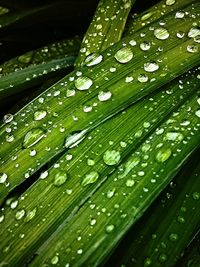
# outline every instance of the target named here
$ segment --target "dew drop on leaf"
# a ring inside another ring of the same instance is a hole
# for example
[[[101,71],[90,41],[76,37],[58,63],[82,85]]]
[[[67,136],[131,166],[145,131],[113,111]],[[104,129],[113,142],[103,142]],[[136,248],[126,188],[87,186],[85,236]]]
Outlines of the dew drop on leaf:
[[[85,62],[86,66],[90,66],[88,67],[93,66],[99,64],[101,61],[102,63],[103,57],[102,55],[99,55],[95,53],[88,55],[85,60]]]
[[[27,132],[24,137],[23,144],[22,144],[24,148],[29,148],[36,144],[37,143],[43,138],[45,134],[43,129],[41,128],[33,128],[33,129]]]
[[[110,165],[115,165],[119,163],[121,156],[119,151],[113,150],[108,150],[104,153],[103,157],[103,161],[104,159],[105,164]]]
[[[116,60],[120,63],[126,63],[130,61],[133,57],[133,53],[131,49],[127,47],[124,47],[122,48],[116,52],[116,54],[114,56]]]
[[[163,28],[158,28],[154,30],[154,34],[157,39],[162,40],[168,39],[169,35],[169,31],[168,33],[167,29]]]
[[[85,76],[80,76],[82,77],[78,77],[75,81],[75,86],[77,89],[82,91],[83,90],[87,90],[92,86],[93,82],[91,79]]]
[[[159,65],[155,62],[148,62],[144,64],[144,70],[148,72],[153,72],[159,69]]]
[[[160,149],[156,155],[156,160],[159,162],[164,162],[169,159],[172,154],[172,152],[170,148],[164,148]]]
[[[68,177],[66,172],[62,171],[60,171],[55,175],[54,180],[54,184],[57,188],[58,187],[64,184],[66,181]]]
[[[46,118],[47,112],[44,110],[39,110],[35,112],[34,115],[34,120],[38,121],[44,118],[45,116]]]
[[[93,171],[89,173],[85,175],[85,176],[81,184],[81,185],[85,186],[89,184],[95,183],[99,177],[99,176],[98,172],[94,171]]]

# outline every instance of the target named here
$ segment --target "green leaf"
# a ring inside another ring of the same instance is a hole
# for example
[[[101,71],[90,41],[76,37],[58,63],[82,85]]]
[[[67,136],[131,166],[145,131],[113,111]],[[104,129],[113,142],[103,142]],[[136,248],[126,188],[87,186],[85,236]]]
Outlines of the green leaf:
[[[181,171],[142,217],[130,230],[114,252],[114,253],[105,265],[106,266],[116,266],[117,263],[120,266],[173,266],[197,231],[199,226],[200,216],[199,212],[200,206],[200,166],[198,158],[199,150],[197,150],[189,162],[185,165]],[[178,266],[185,266],[187,265],[181,264]]]
[[[25,173],[33,174],[51,159],[66,149],[64,145],[65,140],[77,133],[81,132],[88,133],[98,125],[148,94],[154,91],[160,87],[199,63],[198,51],[199,47],[199,43],[194,43],[193,38],[187,36],[194,24],[197,21],[200,7],[197,1],[194,5],[190,5],[182,10],[188,14],[184,20],[177,20],[172,12],[162,19],[166,19],[165,30],[156,22],[152,24],[153,30],[149,30],[149,26],[140,30],[133,35],[125,38],[120,42],[105,51],[102,55],[102,62],[94,66],[89,67],[85,66],[71,73],[46,91],[13,116],[6,115],[4,119],[5,121],[0,130],[1,149],[0,147],[2,172],[7,174],[9,183],[7,187],[3,187],[1,191],[1,200],[17,185],[23,181]],[[31,131],[34,128],[44,129],[47,135],[34,145],[34,156],[31,156],[29,149],[24,149],[22,145],[27,132]],[[140,49],[140,43],[144,40],[141,34],[146,30],[146,38],[153,43],[148,51]],[[41,110],[46,112],[47,115],[40,120],[34,120],[34,114]],[[185,31],[186,35],[181,39],[176,36],[177,29]],[[74,142],[78,142],[77,138],[73,138]],[[7,117],[12,118],[8,120]]]
[[[81,206],[85,203],[91,204],[90,198],[94,193],[94,199],[96,193],[101,196],[103,204],[110,206],[110,199],[115,196],[119,196],[119,187],[123,188],[122,192],[127,191],[128,195],[138,182],[130,174],[137,168],[138,178],[144,179],[144,172],[146,167],[145,160],[154,158],[153,154],[150,158],[151,148],[151,143],[144,141],[160,124],[164,120],[168,119],[170,113],[178,108],[192,92],[196,94],[196,92],[200,85],[200,79],[197,78],[198,71],[191,75],[191,72],[172,83],[156,94],[151,95],[133,105],[124,111],[100,125],[94,130],[77,146],[68,150],[63,156],[48,169],[44,170],[41,174],[39,180],[28,189],[24,193],[17,201],[17,205],[13,206],[13,202],[16,203],[16,198],[10,202],[10,209],[5,208],[2,215],[6,218],[2,221],[0,233],[2,237],[1,248],[12,246],[12,254],[4,254],[4,258],[11,265],[18,262],[26,262],[39,246],[44,243],[58,227],[66,221],[70,220]],[[21,215],[22,210],[24,214],[37,208],[37,212],[30,224],[24,224]],[[179,138],[171,140],[163,140],[167,144],[173,144],[181,146],[184,141],[187,140],[187,128],[183,127],[181,131],[185,132],[183,141]],[[157,140],[170,135],[166,135],[162,134],[164,130],[161,126],[154,135]],[[61,186],[55,186],[55,182],[59,176],[69,177]],[[158,155],[161,148],[156,148],[156,158],[155,165],[159,168],[160,164],[165,164],[165,162],[160,162]],[[134,150],[141,144],[144,157]],[[104,182],[107,186],[103,196],[99,193],[98,193],[102,186],[105,190]],[[21,219],[18,222],[18,228],[13,227],[19,214]],[[125,160],[123,167],[119,167],[119,173],[114,170]],[[198,134],[197,133],[193,137],[198,144]],[[19,240],[18,236],[23,233],[25,238]],[[12,226],[12,233],[10,236],[7,230]],[[117,176],[123,185],[117,184]],[[175,120],[170,123],[176,122],[176,116],[170,115]],[[173,129],[173,125],[167,124],[168,128]],[[24,174],[27,179],[30,174],[28,172]],[[198,105],[197,101],[193,105],[195,109]],[[193,114],[187,115],[189,121]],[[177,166],[177,162],[175,162],[172,171]],[[174,156],[171,156],[167,161],[171,161]],[[9,180],[8,176],[4,184]],[[81,219],[79,223],[86,221]],[[113,227],[107,227],[109,231]],[[24,241],[26,244],[25,248],[23,245]],[[109,176],[112,172],[114,176]],[[121,203],[121,198],[117,203]],[[149,168],[153,167],[150,163]]]

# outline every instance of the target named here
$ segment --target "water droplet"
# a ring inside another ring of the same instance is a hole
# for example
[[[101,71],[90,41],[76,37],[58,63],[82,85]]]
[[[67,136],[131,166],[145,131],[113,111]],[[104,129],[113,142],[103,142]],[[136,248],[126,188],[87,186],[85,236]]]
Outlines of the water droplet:
[[[185,223],[185,221],[184,217],[180,216],[178,216],[177,221],[180,223]]]
[[[78,77],[75,81],[75,87],[79,90],[87,90],[92,86],[93,82],[91,79],[85,76],[80,76],[82,77]]]
[[[152,262],[150,258],[146,258],[144,261],[144,267],[150,266]]]
[[[7,179],[7,177],[8,177],[6,173],[0,173],[0,183],[5,183]]]
[[[47,170],[41,173],[39,178],[42,179],[44,179],[48,177],[48,171]]]
[[[159,162],[164,162],[169,159],[172,154],[172,152],[170,148],[164,148],[160,149],[156,155],[156,160]]]
[[[174,4],[175,4],[176,1],[174,0],[166,0],[166,5],[170,6]]]
[[[92,226],[96,224],[96,218],[95,220],[94,218],[90,220],[90,225]]]
[[[7,114],[5,115],[4,115],[3,119],[4,123],[8,123],[12,121],[13,119],[13,115],[11,114]]]
[[[95,161],[92,159],[88,159],[87,162],[88,165],[91,166],[95,165]]]
[[[108,198],[112,198],[113,197],[115,193],[115,189],[111,190],[109,190],[106,195],[107,197]]]
[[[191,53],[197,53],[198,51],[198,47],[195,45],[188,45],[187,47],[187,51]]]
[[[122,48],[116,52],[116,54],[114,56],[116,60],[120,63],[126,63],[130,61],[133,57],[133,53],[131,49],[127,47],[124,47]]]
[[[140,44],[140,46],[141,50],[145,51],[149,50],[151,46],[149,42],[144,42]]]
[[[68,177],[66,172],[62,171],[59,171],[55,176],[54,181],[54,185],[58,187],[64,184],[66,181]]]
[[[15,209],[18,205],[18,200],[16,200],[12,202],[10,206],[12,208],[10,209]]]
[[[4,220],[5,216],[4,215],[0,215],[0,222],[1,224]]]
[[[159,65],[155,62],[147,62],[149,63],[145,63],[144,66],[144,70],[148,72],[153,72],[159,69]]]
[[[170,132],[166,133],[166,135],[164,136],[164,140],[173,141],[179,142],[183,140],[184,138],[183,134],[178,132]]]
[[[67,89],[66,92],[66,97],[70,97],[75,95],[76,93],[76,91],[71,89]]]
[[[196,116],[200,118],[200,109],[196,111],[195,114]]]
[[[102,55],[95,54],[97,53],[93,53],[89,55],[88,55],[85,60],[86,65],[90,67],[91,66],[93,66],[99,64],[101,61],[102,63],[103,57]]]
[[[135,46],[137,44],[135,40],[130,40],[129,43],[131,46]]]
[[[142,83],[144,83],[148,81],[148,76],[145,74],[140,74],[138,77],[138,81]]]
[[[176,34],[178,38],[182,39],[185,35],[185,33],[181,31],[178,31],[177,34]]]
[[[99,177],[99,176],[98,172],[94,171],[91,172],[85,175],[85,177],[82,182],[81,185],[85,186],[89,184],[95,183]]]
[[[33,210],[27,212],[27,214],[24,220],[24,222],[28,222],[34,218],[36,214],[37,210],[36,206]]]
[[[39,110],[35,112],[34,115],[34,120],[38,121],[39,120],[43,119],[47,114],[48,113],[44,110]]]
[[[83,130],[81,131],[77,131],[73,133],[66,137],[65,141],[65,145],[63,145],[67,148],[70,148],[76,145],[82,141],[85,137],[85,135],[87,131],[88,130]]]
[[[106,101],[110,99],[112,95],[113,94],[109,91],[105,92],[104,91],[100,91],[98,95],[99,102],[100,101]]]
[[[59,262],[59,258],[56,254],[51,260],[51,264],[55,265]]]
[[[194,192],[192,195],[193,199],[195,200],[199,200],[200,198],[200,193],[198,192]]]
[[[23,141],[23,147],[25,148],[29,148],[36,144],[37,143],[43,138],[45,134],[43,129],[39,128],[33,128],[33,129],[26,133],[26,134]]]
[[[198,28],[191,28],[188,33],[188,37],[193,38],[198,37],[196,36],[200,36],[200,29]]]
[[[178,239],[178,235],[175,233],[171,233],[169,236],[169,240],[173,242],[177,241]]]
[[[108,150],[104,153],[103,157],[103,161],[104,159],[105,164],[110,165],[115,165],[119,163],[121,156],[119,151],[113,150]]]
[[[110,233],[114,230],[115,226],[112,224],[111,225],[107,225],[106,228],[106,233]]]
[[[81,255],[83,252],[83,250],[82,249],[78,249],[77,252],[77,254]]]
[[[181,19],[184,18],[185,14],[183,13],[185,12],[177,11],[175,15],[176,20],[177,19]]]
[[[30,155],[31,156],[35,156],[37,154],[36,150],[30,150],[29,156]]]
[[[166,261],[167,259],[167,258],[166,254],[163,253],[159,255],[159,261],[162,263]]]
[[[164,40],[168,38],[169,36],[169,31],[168,33],[167,29],[163,28],[158,28],[154,30],[154,34],[156,38],[160,40]]]
[[[22,209],[22,210],[17,211],[15,215],[15,218],[18,220],[22,219],[25,215],[25,210]]]
[[[132,187],[135,183],[135,181],[130,179],[129,178],[126,182],[126,186],[128,187]]]
[[[33,54],[27,53],[29,54],[25,54],[18,57],[19,62],[27,64],[31,61],[32,55]]]

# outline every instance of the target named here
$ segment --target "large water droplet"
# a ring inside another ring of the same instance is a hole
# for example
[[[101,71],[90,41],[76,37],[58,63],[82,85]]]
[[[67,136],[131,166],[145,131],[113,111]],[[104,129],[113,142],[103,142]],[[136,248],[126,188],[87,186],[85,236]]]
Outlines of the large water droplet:
[[[83,130],[81,131],[77,131],[73,133],[66,137],[65,142],[65,147],[67,148],[71,148],[78,144],[79,143],[85,138],[85,133],[86,135],[87,130]]]
[[[115,165],[119,163],[121,156],[119,151],[113,150],[108,150],[104,153],[103,158],[104,162],[108,165]]]
[[[196,36],[200,36],[200,29],[198,28],[191,28],[188,33],[188,37],[193,38],[198,37]]]
[[[156,160],[159,162],[164,162],[169,159],[172,154],[172,152],[170,148],[164,148],[160,149],[156,155]]]
[[[7,177],[8,177],[6,173],[0,173],[0,183],[5,183],[7,179]]]
[[[22,210],[17,211],[15,215],[15,218],[18,220],[22,219],[25,215],[25,210],[22,209]]]
[[[175,15],[176,20],[177,19],[181,19],[184,18],[185,14],[184,12],[178,11],[177,11]]]
[[[34,218],[36,214],[37,210],[36,206],[33,210],[27,212],[27,214],[24,220],[24,222],[28,222]]]
[[[78,77],[75,81],[75,87],[79,90],[87,90],[92,86],[93,82],[91,79],[85,76],[80,76],[82,77]]]
[[[175,4],[176,1],[174,0],[166,0],[166,5],[170,6],[174,4]]]
[[[184,138],[183,134],[178,132],[170,132],[166,133],[166,134],[164,138],[164,140],[173,141],[179,142],[183,140]]]
[[[159,65],[155,62],[147,62],[149,63],[145,63],[144,66],[144,70],[148,72],[153,72],[159,69]]]
[[[169,36],[169,31],[168,33],[167,29],[163,28],[158,28],[154,30],[154,34],[156,38],[160,40],[164,40],[168,38]]]
[[[24,148],[29,148],[36,144],[37,143],[44,137],[45,133],[43,129],[39,128],[33,128],[33,129],[26,133],[25,138],[24,136],[23,144],[22,144]]]
[[[34,115],[34,120],[38,121],[39,120],[43,119],[47,114],[48,113],[44,110],[39,110],[35,112]]]
[[[95,183],[99,177],[99,176],[98,172],[94,171],[93,171],[89,173],[85,175],[85,176],[81,184],[84,186],[88,185],[89,184]]]
[[[68,177],[66,172],[62,171],[59,171],[55,176],[54,181],[54,185],[58,187],[64,184],[66,181]]]
[[[116,52],[116,54],[114,56],[116,60],[120,63],[126,63],[130,61],[133,57],[133,53],[131,49],[127,47],[124,47],[122,48]]]
[[[106,101],[110,99],[112,95],[113,94],[109,91],[105,92],[104,91],[100,91],[98,95],[98,99],[101,101]]]
[[[88,55],[85,60],[86,65],[89,66],[93,66],[98,64],[103,60],[103,56],[101,55],[99,55],[95,53]]]

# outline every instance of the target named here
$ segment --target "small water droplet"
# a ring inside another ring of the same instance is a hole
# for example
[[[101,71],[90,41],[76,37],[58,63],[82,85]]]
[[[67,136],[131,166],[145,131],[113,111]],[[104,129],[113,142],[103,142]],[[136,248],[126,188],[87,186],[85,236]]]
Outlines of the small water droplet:
[[[132,187],[135,183],[135,181],[131,179],[128,179],[126,182],[126,186],[128,187]]]
[[[200,198],[200,193],[198,192],[194,192],[192,195],[193,199],[195,200],[199,200]]]
[[[130,40],[129,43],[131,46],[135,46],[137,44],[135,40]]]
[[[27,54],[25,54],[18,57],[19,62],[27,64],[30,63],[32,56],[32,52],[31,54],[29,53]]]
[[[34,218],[36,214],[37,210],[36,206],[33,210],[27,212],[27,214],[24,220],[24,222],[28,222]]]
[[[62,171],[59,171],[55,176],[54,181],[54,185],[58,187],[64,184],[66,181],[68,177],[66,172]]]
[[[90,221],[90,225],[92,226],[96,224],[96,219],[92,218]]]
[[[156,155],[156,160],[159,162],[164,162],[169,159],[172,154],[172,152],[170,148],[164,148],[160,149]]]
[[[154,34],[157,39],[162,40],[166,40],[169,36],[169,31],[168,33],[167,29],[163,28],[158,28],[154,30]]]
[[[13,201],[10,205],[11,209],[15,209],[18,205],[18,200]]]
[[[187,47],[187,51],[190,53],[197,53],[198,51],[198,47],[195,45],[188,45]]]
[[[12,121],[13,119],[13,115],[11,114],[6,114],[5,116],[4,114],[3,121],[4,123],[8,123]]]
[[[0,222],[1,224],[4,220],[5,216],[4,215],[0,215]]]
[[[141,50],[145,51],[149,50],[151,46],[149,42],[144,42],[140,44],[140,46]]]
[[[153,72],[159,69],[159,65],[155,62],[147,62],[149,63],[145,63],[144,66],[144,70],[148,72]]]
[[[22,219],[25,215],[25,210],[22,209],[22,210],[17,211],[15,215],[15,218],[18,220]]]
[[[56,254],[51,260],[51,264],[55,265],[59,262],[59,258]]]
[[[196,116],[200,118],[200,109],[196,111],[195,114]]]
[[[85,60],[86,66],[90,66],[88,67],[93,66],[99,64],[101,61],[102,63],[103,57],[102,55],[95,54],[97,53],[93,53],[89,55],[88,55]]]
[[[185,223],[185,221],[184,217],[180,216],[178,216],[177,221],[180,223]]]
[[[71,89],[67,89],[66,92],[66,97],[69,97],[67,98],[74,96],[76,93],[76,91]]]
[[[178,239],[178,235],[175,233],[171,233],[169,236],[169,240],[173,242],[177,241]]]
[[[7,179],[7,177],[8,177],[6,173],[0,173],[0,183],[5,183]]]
[[[48,113],[44,110],[39,110],[35,112],[34,115],[34,120],[38,121],[39,120],[43,119],[47,114]]]
[[[33,129],[27,132],[24,138],[23,143],[24,144],[22,144],[24,148],[29,148],[36,144],[37,143],[43,138],[45,134],[43,129],[39,128],[33,128]]]
[[[124,47],[122,48],[116,52],[116,54],[114,56],[116,60],[120,63],[126,63],[130,61],[133,57],[133,53],[131,49],[127,47]]]
[[[152,262],[150,258],[146,258],[144,261],[144,267],[150,266]]]
[[[41,173],[39,178],[42,179],[44,179],[48,177],[48,171],[47,170]]]
[[[115,165],[119,163],[121,156],[119,151],[113,150],[108,150],[104,153],[103,157],[103,161],[104,159],[105,164],[110,165]]]
[[[145,74],[140,74],[138,77],[138,81],[142,83],[144,83],[148,81],[148,76]]]
[[[111,225],[107,225],[106,228],[106,233],[110,233],[114,230],[115,226],[112,224]]]
[[[92,86],[93,82],[91,79],[85,76],[80,76],[82,77],[78,77],[75,81],[75,87],[79,90],[87,90]]]
[[[167,258],[166,254],[163,253],[159,255],[159,261],[162,263],[166,261],[167,259]]]
[[[183,140],[184,138],[183,134],[178,132],[170,132],[166,133],[166,135],[164,136],[164,140],[173,141],[179,142]]]
[[[184,18],[185,14],[183,13],[185,12],[177,11],[175,15],[176,20],[177,19],[181,19]]]
[[[113,94],[109,91],[105,92],[104,91],[100,91],[98,95],[99,102],[100,101],[106,101],[110,99],[112,95]]]
[[[95,165],[95,161],[92,159],[87,159],[87,163],[90,167],[91,166]]]
[[[81,185],[85,186],[89,184],[95,183],[99,177],[99,176],[98,172],[94,171],[93,171],[89,173],[85,175],[85,176],[81,184]]]

